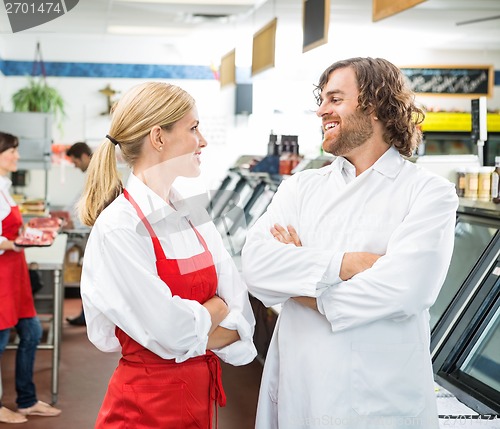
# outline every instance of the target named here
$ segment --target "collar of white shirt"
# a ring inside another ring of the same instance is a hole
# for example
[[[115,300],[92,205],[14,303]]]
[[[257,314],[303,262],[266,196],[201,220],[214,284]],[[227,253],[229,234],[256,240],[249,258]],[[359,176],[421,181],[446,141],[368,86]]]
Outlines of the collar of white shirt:
[[[397,150],[392,145],[370,168],[390,178],[395,178],[399,173],[403,165],[404,160]],[[347,175],[349,174],[349,170],[352,170],[353,166],[347,159],[339,155],[331,164],[331,171],[335,170],[341,172],[345,170]]]
[[[10,188],[12,184],[11,180],[6,176],[0,176],[0,191],[5,192],[3,193],[8,193]]]
[[[129,193],[136,202],[149,222],[153,224],[166,219],[177,220],[183,217],[188,217],[189,211],[177,192],[172,187],[171,192],[171,201],[175,208],[173,208],[157,194],[131,172],[127,181],[126,188]]]
[[[0,176],[0,193],[4,195],[2,196],[4,197],[0,196],[1,201],[0,202],[2,205],[7,201],[8,205],[13,206],[17,205],[16,204],[9,192],[10,188],[12,184],[11,180],[6,176]],[[7,215],[10,210],[9,206],[8,208],[7,206]],[[4,213],[1,214],[4,215]]]

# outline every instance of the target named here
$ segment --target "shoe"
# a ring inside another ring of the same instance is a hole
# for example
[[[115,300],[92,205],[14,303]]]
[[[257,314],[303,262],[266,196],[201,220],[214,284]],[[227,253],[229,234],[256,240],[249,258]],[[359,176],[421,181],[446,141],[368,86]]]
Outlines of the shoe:
[[[66,318],[66,320],[70,325],[75,326],[86,326],[86,324],[84,316],[80,315],[72,319],[70,318]]]
[[[62,411],[42,401],[37,401],[33,406],[26,408],[18,408],[18,412],[24,416],[39,416],[52,417],[59,416]]]
[[[7,408],[2,406],[1,408],[0,406],[0,423],[23,423],[28,421],[28,419],[23,415],[17,412],[11,411],[11,410]]]

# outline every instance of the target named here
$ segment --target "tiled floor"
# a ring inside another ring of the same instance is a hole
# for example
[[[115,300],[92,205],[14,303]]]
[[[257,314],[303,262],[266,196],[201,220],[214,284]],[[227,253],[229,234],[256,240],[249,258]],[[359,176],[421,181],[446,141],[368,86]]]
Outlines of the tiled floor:
[[[92,429],[110,377],[119,358],[118,353],[101,353],[87,340],[85,327],[74,327],[65,322],[63,323],[58,402],[56,406],[62,409],[63,413],[57,418],[30,417],[28,422],[14,426],[25,429]],[[258,391],[262,369],[261,364],[256,360],[250,364],[242,367],[233,367],[229,365],[223,365],[223,383],[227,397],[227,406],[219,410],[219,429],[253,429]],[[47,350],[38,350],[35,368],[35,381],[39,399],[47,402],[51,402],[51,366],[52,352]],[[7,350],[2,358],[3,404],[11,409],[15,409],[14,376],[13,371],[15,354],[14,350]],[[82,302],[78,299],[66,299],[64,305],[64,319],[79,314]],[[15,427],[12,425],[0,424],[0,427]]]
[[[63,328],[58,401],[56,406],[64,410],[60,417],[53,418],[31,417],[28,422],[20,425],[12,425],[0,424],[0,428],[15,427],[26,429],[92,429],[110,377],[119,358],[119,353],[101,353],[88,341],[84,327],[73,327],[64,321]],[[223,382],[227,397],[227,407],[219,409],[219,429],[254,429],[256,405],[262,370],[261,364],[256,360],[250,364],[243,367],[234,367],[223,364]],[[500,429],[500,421],[471,420],[466,417],[475,413],[460,403],[451,395],[443,395],[441,388],[437,393],[439,415],[454,416],[440,419],[440,427],[444,429],[452,425],[486,429]],[[38,350],[35,369],[35,378],[39,399],[51,402],[51,373],[52,351]],[[7,350],[2,359],[2,374],[4,391],[3,402],[5,406],[15,409],[14,376],[13,371],[15,354],[14,350]],[[64,305],[64,318],[78,315],[81,308],[81,301],[77,299],[66,299]],[[455,415],[461,415],[462,419],[457,419]]]

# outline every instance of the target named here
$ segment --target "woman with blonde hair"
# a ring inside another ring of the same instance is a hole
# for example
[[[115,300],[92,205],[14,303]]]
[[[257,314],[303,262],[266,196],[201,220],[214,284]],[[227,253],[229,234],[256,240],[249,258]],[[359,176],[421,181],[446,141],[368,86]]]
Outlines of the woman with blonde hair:
[[[89,338],[100,350],[108,352],[121,351],[122,357],[111,379],[96,422],[96,428],[212,428],[214,407],[226,404],[222,387],[219,357],[232,365],[248,364],[257,354],[252,340],[255,323],[246,288],[215,227],[204,209],[182,199],[172,186],[177,177],[197,177],[200,173],[200,153],[207,143],[200,132],[198,115],[194,99],[183,89],[167,83],[149,82],[134,87],[114,105],[109,133],[92,158],[80,207],[80,219],[92,228],[85,252],[81,288]],[[117,147],[131,170],[126,186],[122,186],[116,163]]]

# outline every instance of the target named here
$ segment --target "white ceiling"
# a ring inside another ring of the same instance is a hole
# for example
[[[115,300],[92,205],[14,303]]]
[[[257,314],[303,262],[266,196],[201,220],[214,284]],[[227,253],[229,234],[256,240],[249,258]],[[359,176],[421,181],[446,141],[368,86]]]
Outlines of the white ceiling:
[[[127,34],[151,34],[171,40],[188,35],[199,34],[199,41],[203,42],[203,31],[215,31],[224,27],[253,26],[256,32],[260,27],[262,18],[266,22],[276,15],[278,19],[278,25],[288,25],[301,31],[302,9],[302,0],[151,0],[147,1],[127,0],[79,0],[78,4],[63,16],[43,25],[23,32],[34,34],[48,33],[67,34],[87,34],[102,35],[109,34],[118,27]],[[331,6],[330,28],[347,25],[352,31],[372,37],[371,30],[384,28],[384,35],[393,30],[395,39],[400,34],[416,34],[405,42],[408,50],[425,44],[441,49],[500,50],[500,0],[428,0],[408,10],[374,23],[372,21],[372,0],[330,0]],[[3,4],[0,8],[0,34],[12,34]],[[461,22],[494,17],[498,18],[465,25],[456,25]],[[378,43],[392,43],[385,35]]]

